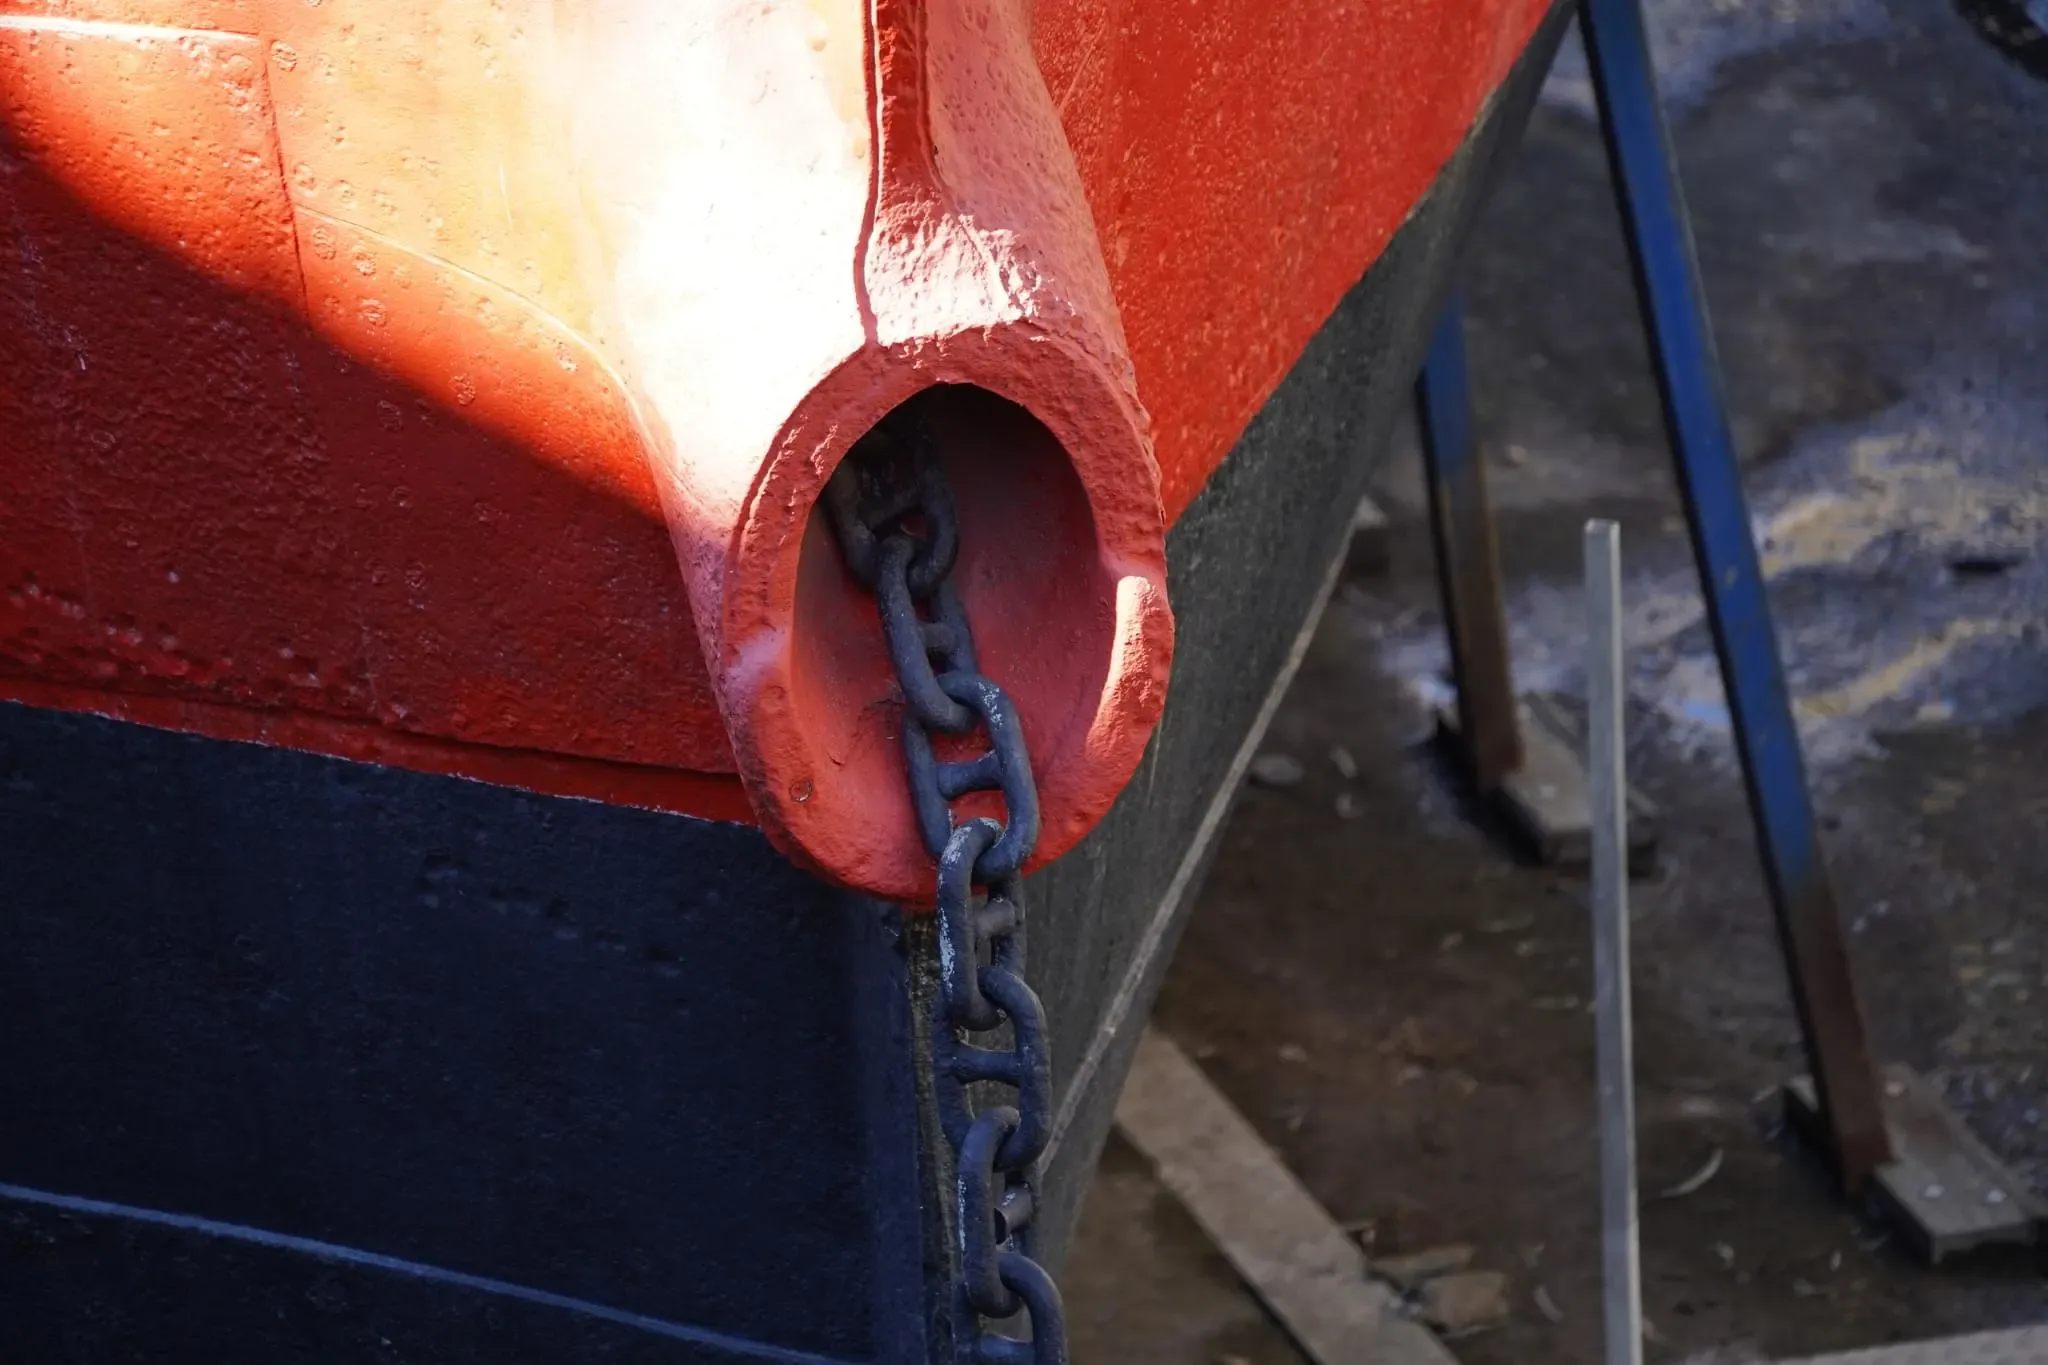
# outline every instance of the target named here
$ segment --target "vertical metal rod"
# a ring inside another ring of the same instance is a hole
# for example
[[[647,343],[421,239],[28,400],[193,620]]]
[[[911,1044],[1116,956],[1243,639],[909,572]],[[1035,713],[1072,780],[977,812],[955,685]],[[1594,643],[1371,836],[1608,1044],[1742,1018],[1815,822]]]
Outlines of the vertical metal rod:
[[[1520,767],[1523,758],[1492,515],[1470,416],[1461,299],[1454,294],[1447,302],[1417,384],[1417,408],[1428,488],[1437,574],[1456,688],[1459,730],[1475,791],[1484,794],[1496,790],[1505,777]]]
[[[1591,806],[1593,918],[1606,1365],[1642,1365],[1642,1348],[1634,1112],[1627,858],[1624,696],[1618,527],[1611,521],[1589,521],[1583,541],[1588,642],[1586,660],[1589,699],[1587,767]]]
[[[1891,1157],[1879,1093],[1840,918],[1818,844],[1800,746],[1741,484],[1696,257],[1637,0],[1582,0],[1579,17],[1661,397],[1776,923],[1838,1176],[1852,1195]]]

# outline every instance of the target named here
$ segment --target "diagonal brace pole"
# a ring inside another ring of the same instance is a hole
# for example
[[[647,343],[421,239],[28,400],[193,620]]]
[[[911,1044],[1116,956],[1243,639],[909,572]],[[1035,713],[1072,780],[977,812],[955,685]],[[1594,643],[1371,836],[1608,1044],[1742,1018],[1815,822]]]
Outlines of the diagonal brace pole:
[[[1839,913],[1821,856],[1800,745],[1743,494],[1694,247],[1649,54],[1639,0],[1582,0],[1579,18],[1663,406],[1773,909],[1838,1178],[1853,1195],[1892,1155]]]

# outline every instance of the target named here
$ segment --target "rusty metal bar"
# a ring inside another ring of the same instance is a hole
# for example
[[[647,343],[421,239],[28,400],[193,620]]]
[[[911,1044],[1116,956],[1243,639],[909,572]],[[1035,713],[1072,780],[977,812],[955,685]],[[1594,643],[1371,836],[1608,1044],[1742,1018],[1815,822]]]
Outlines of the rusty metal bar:
[[[1523,761],[1493,519],[1470,414],[1461,299],[1454,295],[1447,303],[1417,383],[1417,407],[1427,479],[1437,571],[1457,696],[1459,735],[1474,791],[1490,795]]]

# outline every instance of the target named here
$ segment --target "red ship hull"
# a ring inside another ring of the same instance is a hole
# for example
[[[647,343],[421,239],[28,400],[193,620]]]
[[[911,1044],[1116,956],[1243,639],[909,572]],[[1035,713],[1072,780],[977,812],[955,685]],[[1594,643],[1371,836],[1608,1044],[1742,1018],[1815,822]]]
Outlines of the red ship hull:
[[[1033,874],[1033,972],[1053,1020],[1058,1119],[1041,1223],[1055,1262],[1106,1132],[1117,1085],[1246,755],[1340,558],[1353,509],[1409,388],[1477,199],[1522,125],[1565,17],[1537,0],[1274,13],[1267,5],[968,5],[998,36],[943,77],[947,18],[884,2],[848,32],[817,4],[803,51],[857,50],[850,83],[812,71],[810,105],[721,85],[716,108],[768,110],[765,143],[739,117],[674,134],[711,165],[745,143],[765,239],[726,275],[633,275],[629,228],[749,241],[700,203],[635,198],[633,178],[534,113],[541,88],[599,122],[711,69],[629,61],[614,30],[512,28],[504,8],[445,4],[402,24],[332,0],[0,0],[0,423],[0,924],[0,1315],[29,1359],[220,1359],[224,1341],[263,1359],[903,1361],[946,1358],[925,1249],[942,1215],[911,1086],[929,929],[879,904],[924,876],[901,802],[880,652],[846,585],[806,577],[807,499],[860,428],[912,392],[960,385],[968,435],[1009,434],[960,460],[967,531],[991,548],[968,593],[988,672],[1017,689],[1036,752],[1048,753],[1049,863]],[[830,133],[840,168],[782,182],[760,163]],[[998,529],[1025,506],[1044,558]],[[661,326],[724,308],[724,334]],[[615,100],[588,90],[590,63],[620,72]]]

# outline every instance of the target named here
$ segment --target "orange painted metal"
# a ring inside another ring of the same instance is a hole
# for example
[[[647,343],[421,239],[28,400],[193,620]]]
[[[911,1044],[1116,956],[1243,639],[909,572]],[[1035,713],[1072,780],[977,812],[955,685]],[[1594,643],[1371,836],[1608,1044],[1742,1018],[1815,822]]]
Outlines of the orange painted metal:
[[[1033,58],[1020,0],[877,1],[867,53],[873,64],[872,140],[795,76],[815,59],[820,93],[835,89],[833,63],[863,50],[796,23],[716,45],[723,77],[760,80],[750,115],[772,125],[781,172],[763,174],[757,144],[680,165],[681,188],[699,195],[761,185],[759,201],[720,202],[694,268],[666,241],[624,329],[634,371],[674,442],[670,518],[739,770],[769,835],[845,880],[902,899],[929,894],[931,861],[916,834],[904,782],[891,670],[870,597],[849,579],[814,504],[851,441],[918,394],[950,467],[963,550],[952,578],[978,631],[980,665],[1016,699],[1030,743],[1044,819],[1036,860],[1058,857],[1091,827],[1129,779],[1164,704],[1173,625],[1166,604],[1164,524],[1147,432],[1084,195]],[[675,125],[705,128],[733,118],[730,94],[659,74],[626,108],[636,122],[668,95]]]
[[[927,876],[904,806],[879,637],[809,511],[846,446],[898,402],[942,384],[932,419],[948,431],[968,553],[959,573],[989,671],[1017,695],[1040,767],[1050,857],[1084,834],[1128,779],[1161,708],[1170,645],[1161,538],[1316,329],[1424,191],[1548,7],[1544,0],[1182,5],[1171,0],[787,0],[500,0],[0,0],[0,696],[561,792],[729,817],[750,809],[784,850],[842,881],[903,896]]]
[[[1169,524],[1184,510],[1344,295],[1379,255],[1458,146],[1553,4],[1540,0],[1036,0],[1036,49],[1096,217],[1142,394],[1151,414]]]

